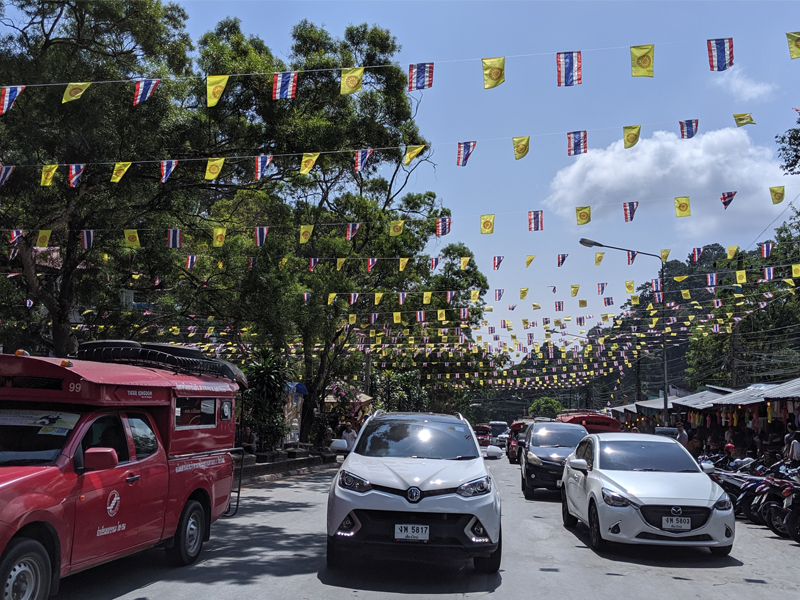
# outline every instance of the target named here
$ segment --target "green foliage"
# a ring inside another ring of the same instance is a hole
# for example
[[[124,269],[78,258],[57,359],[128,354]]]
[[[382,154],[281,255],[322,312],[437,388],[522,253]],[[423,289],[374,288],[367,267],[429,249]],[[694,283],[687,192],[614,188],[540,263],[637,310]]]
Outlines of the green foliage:
[[[429,401],[428,392],[420,384],[420,371],[412,370],[404,372],[395,372],[388,370],[383,372],[374,387],[375,400],[382,409],[392,412],[424,412],[428,410]]]
[[[550,397],[541,397],[533,401],[528,410],[529,417],[540,417],[555,418],[562,410],[562,405],[557,399]]]
[[[279,356],[269,350],[257,350],[253,355],[244,370],[248,380],[248,388],[243,395],[243,415],[245,424],[253,426],[258,435],[262,450],[272,450],[282,443],[288,429],[284,415],[284,410],[288,385],[296,376]]]

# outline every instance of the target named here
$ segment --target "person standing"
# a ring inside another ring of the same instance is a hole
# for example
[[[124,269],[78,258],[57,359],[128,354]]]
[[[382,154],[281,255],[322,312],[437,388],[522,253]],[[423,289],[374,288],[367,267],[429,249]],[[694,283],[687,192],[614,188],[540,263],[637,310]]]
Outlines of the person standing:
[[[352,427],[351,421],[348,421],[345,430],[342,434],[342,439],[346,440],[347,446],[345,451],[350,452],[353,450],[358,434]]]
[[[789,447],[788,459],[789,459],[791,468],[795,468],[800,467],[800,433],[796,432],[793,437],[794,437]]]
[[[687,432],[684,430],[684,426],[682,422],[678,422],[676,426],[678,432],[676,437],[677,441],[683,445],[684,447],[688,449],[688,444],[689,440]]]

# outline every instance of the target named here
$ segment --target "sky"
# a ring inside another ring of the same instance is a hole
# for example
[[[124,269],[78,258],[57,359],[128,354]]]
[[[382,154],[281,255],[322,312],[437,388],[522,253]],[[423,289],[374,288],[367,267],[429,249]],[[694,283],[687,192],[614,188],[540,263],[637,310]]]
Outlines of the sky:
[[[795,2],[443,2],[257,2],[183,1],[194,40],[227,16],[240,18],[245,32],[261,37],[278,57],[288,58],[291,26],[306,18],[340,37],[348,24],[373,23],[389,29],[403,47],[396,60],[406,70],[409,63],[434,62],[434,86],[422,93],[417,118],[423,136],[432,143],[434,165],[417,168],[408,192],[433,191],[452,212],[452,232],[429,248],[434,257],[441,244],[465,242],[489,280],[489,320],[511,319],[519,334],[523,317],[540,321],[535,340],[542,342],[541,319],[612,312],[626,301],[624,281],[634,280],[637,286],[657,276],[660,262],[642,254],[628,267],[626,253],[607,250],[601,266],[595,266],[594,250],[578,245],[580,237],[654,254],[670,248],[670,258],[685,260],[693,248],[715,243],[754,249],[790,214],[789,203],[800,194],[799,178],[783,175],[774,138],[797,124],[800,101],[800,59],[791,61],[785,31],[800,31],[800,13]],[[557,87],[556,52],[581,51],[583,83],[573,87]],[[733,37],[735,66],[723,72],[710,72],[706,39]],[[654,78],[631,77],[629,46],[655,43]],[[485,91],[480,58],[506,56],[506,83]],[[587,130],[587,154],[567,156],[567,131]],[[622,126],[641,125],[641,140],[633,148],[623,149]],[[478,141],[466,167],[456,166],[457,142]],[[511,137],[531,135],[530,153],[515,162]],[[699,119],[699,132],[693,139],[680,139],[679,120]],[[544,231],[528,232],[528,211],[544,210]],[[690,196],[691,217],[676,218],[674,197]],[[481,214],[496,214],[494,235],[480,235]],[[592,206],[592,222],[577,226],[575,207]],[[786,186],[786,201],[773,206],[769,192],[771,186]],[[623,202],[640,202],[632,223],[623,221]],[[751,113],[756,124],[736,128],[733,113]],[[604,296],[614,298],[614,308],[605,308],[596,283],[608,283]],[[738,192],[727,211],[719,200],[722,192]],[[498,271],[492,268],[493,256],[505,257]],[[564,301],[565,312],[554,313],[554,301]],[[501,302],[494,301],[494,289],[505,289]],[[581,285],[577,298],[569,296],[572,284]],[[526,300],[519,300],[519,288],[530,287]],[[563,267],[557,267],[557,254],[568,254]],[[528,268],[524,265],[527,254],[537,256]],[[588,308],[578,308],[578,299],[588,299]]]

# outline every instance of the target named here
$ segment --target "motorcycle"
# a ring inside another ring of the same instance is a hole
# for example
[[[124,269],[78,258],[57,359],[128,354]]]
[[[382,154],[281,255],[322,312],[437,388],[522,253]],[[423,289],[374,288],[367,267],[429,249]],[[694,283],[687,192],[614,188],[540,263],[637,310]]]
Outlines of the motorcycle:
[[[766,502],[761,512],[766,524],[776,535],[786,538],[790,537],[796,541],[800,542],[800,471],[795,469],[786,473],[787,479],[781,482],[778,499]]]
[[[758,475],[729,474],[719,473],[720,480],[724,482],[719,484],[725,489],[735,489],[736,485],[740,485],[735,505],[738,512],[753,523],[766,526],[766,514],[761,511],[767,502],[779,498],[781,483],[775,483],[776,478],[780,480],[785,479],[786,466],[783,461],[779,461],[768,468],[763,470],[764,476]]]

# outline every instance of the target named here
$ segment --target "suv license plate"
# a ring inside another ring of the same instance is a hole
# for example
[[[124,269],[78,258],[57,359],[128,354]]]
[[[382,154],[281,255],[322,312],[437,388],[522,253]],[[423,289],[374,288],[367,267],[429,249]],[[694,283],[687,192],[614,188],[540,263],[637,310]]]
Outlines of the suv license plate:
[[[403,524],[395,524],[395,540],[406,541],[429,541],[429,526],[425,525]]]
[[[691,518],[687,517],[662,517],[662,529],[670,531],[687,531],[691,530]]]

